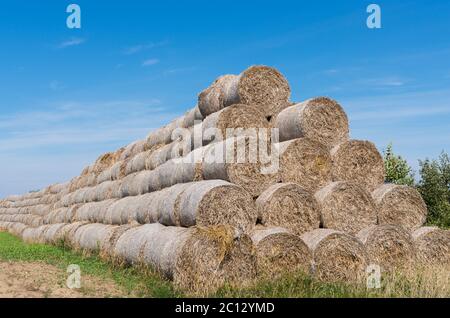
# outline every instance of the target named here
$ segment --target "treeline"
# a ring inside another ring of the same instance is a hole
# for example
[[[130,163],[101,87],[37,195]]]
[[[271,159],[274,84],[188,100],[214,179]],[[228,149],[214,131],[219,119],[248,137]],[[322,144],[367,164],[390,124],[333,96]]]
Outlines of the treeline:
[[[412,186],[416,187],[423,197],[429,209],[429,213],[427,223],[430,225],[436,225],[442,227],[450,227],[450,157],[446,152],[442,152],[440,156],[436,159],[431,159],[419,160],[419,169],[417,179],[415,173],[404,158],[394,153],[392,143],[384,150],[384,158],[386,170],[386,182]]]

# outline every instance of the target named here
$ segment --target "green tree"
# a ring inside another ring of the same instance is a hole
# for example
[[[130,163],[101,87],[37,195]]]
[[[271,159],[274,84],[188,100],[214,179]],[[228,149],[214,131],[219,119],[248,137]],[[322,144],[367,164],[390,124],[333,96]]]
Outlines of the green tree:
[[[418,189],[427,204],[429,212],[427,223],[445,227],[450,227],[450,158],[448,154],[443,152],[437,160],[431,160],[427,159],[423,161],[419,161],[420,167],[420,173],[421,179],[418,185]]]
[[[383,152],[384,156],[384,160],[386,173],[386,182],[402,185],[414,186],[414,175],[411,168],[405,159],[398,155],[394,154],[392,142],[387,147],[385,151]]]

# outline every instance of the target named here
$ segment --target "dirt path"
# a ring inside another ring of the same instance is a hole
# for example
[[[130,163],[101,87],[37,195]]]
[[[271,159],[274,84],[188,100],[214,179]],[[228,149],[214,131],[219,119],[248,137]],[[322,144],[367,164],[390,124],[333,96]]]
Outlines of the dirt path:
[[[0,262],[0,298],[44,298],[48,297],[55,298],[105,297],[119,297],[125,295],[113,282],[104,280],[94,277],[81,274],[81,289],[68,289],[66,282],[69,274],[59,268],[49,265],[41,263],[9,262]]]

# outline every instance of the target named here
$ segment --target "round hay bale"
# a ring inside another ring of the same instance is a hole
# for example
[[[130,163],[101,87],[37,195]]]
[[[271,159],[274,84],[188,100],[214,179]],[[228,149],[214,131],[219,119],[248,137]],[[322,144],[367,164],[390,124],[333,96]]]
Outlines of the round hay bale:
[[[221,275],[228,286],[240,288],[250,285],[254,281],[258,274],[257,267],[257,256],[256,249],[250,236],[246,234],[236,234],[230,249],[221,266]]]
[[[172,143],[165,145],[155,150],[146,158],[145,163],[145,168],[148,170],[153,170],[160,166],[166,162],[170,159],[170,154],[175,144],[176,143]]]
[[[58,231],[56,231],[53,237],[53,243],[63,243],[66,245],[70,246],[70,236],[74,234],[78,228],[89,223],[85,222],[75,222],[73,223],[67,223],[62,226]]]
[[[112,199],[99,202],[94,202],[88,203],[81,205],[77,208],[76,212],[73,216],[73,221],[86,221],[95,223],[104,221],[104,216],[109,207],[115,203],[117,199]]]
[[[147,141],[145,140],[138,140],[134,142],[125,147],[121,153],[119,158],[117,158],[121,161],[124,161],[129,159],[133,157],[137,154],[144,151],[145,147],[146,147]]]
[[[29,227],[28,226],[24,224],[20,223],[12,223],[8,228],[9,233],[10,233],[15,236],[20,237],[25,229]]]
[[[292,233],[297,235],[301,235],[305,233],[319,228],[320,224],[320,208],[318,203],[312,194],[296,184],[290,183],[279,183],[273,185],[261,194],[256,201],[256,205],[258,213],[258,221],[263,225],[267,227],[281,227],[286,229]]]
[[[413,232],[412,235],[417,252],[418,258],[419,261],[424,264],[437,264],[450,265],[450,231],[448,230],[439,229],[438,227],[421,227]]]
[[[129,230],[139,226],[135,223],[131,224],[128,224],[119,226],[114,229],[109,236],[107,236],[105,240],[102,243],[102,249],[100,253],[100,256],[104,259],[115,261],[116,259],[114,253],[114,249],[118,241],[123,234]]]
[[[117,185],[117,181],[107,181],[98,185],[91,190],[90,195],[91,193],[91,198],[90,202],[97,201],[103,201],[115,198],[116,197]]]
[[[205,118],[202,115],[198,106],[196,106],[185,114],[183,118],[183,123],[182,127],[187,128],[191,127],[195,125],[197,121],[201,121]]]
[[[147,150],[149,151],[142,152],[133,157],[127,164],[125,170],[126,175],[144,170],[146,169],[146,161],[147,157],[149,157],[153,151],[151,150]]]
[[[75,232],[73,236],[72,246],[76,249],[90,251],[102,251],[104,242],[107,242],[117,228],[117,226],[100,224],[88,224],[78,228]]]
[[[204,118],[226,107],[225,104],[223,93],[227,84],[232,82],[236,80],[238,76],[229,74],[221,76],[214,81],[210,86],[199,94],[198,99],[198,106],[201,114]]]
[[[75,234],[79,228],[85,225],[89,225],[89,222],[76,222],[72,223],[69,223],[58,232],[57,235],[58,236],[64,240],[64,244],[65,244],[70,247],[75,249],[76,248],[73,244],[75,243]]]
[[[129,203],[129,209],[135,211],[136,217],[137,222],[141,224],[152,223],[157,223],[160,218],[160,211],[159,207],[166,199],[165,194],[167,190],[163,190],[161,191],[155,192],[136,197],[136,199]]]
[[[281,181],[285,183],[295,183],[309,191],[315,191],[331,182],[331,157],[327,148],[321,144],[305,138],[301,138],[276,144],[280,160],[280,173]]]
[[[336,101],[326,97],[314,98],[287,108],[280,112],[275,120],[274,127],[279,129],[279,141],[282,142],[299,138],[308,138],[312,140],[317,141],[330,148],[348,140],[349,136],[349,125],[347,116],[343,109]]]
[[[369,265],[367,252],[363,244],[358,239],[339,231],[327,229],[319,229],[306,233],[301,237],[308,246],[313,255],[315,276],[320,280],[332,282],[339,281],[349,282],[350,281],[358,281],[364,277],[367,266]]]
[[[198,106],[202,115],[205,117],[226,107],[235,104],[259,105],[266,117],[273,116],[277,114],[288,102],[290,95],[290,88],[288,82],[280,72],[273,68],[265,66],[253,66],[248,69],[238,76],[232,75],[226,75],[219,78],[207,89],[200,94]]]
[[[177,128],[177,126],[176,122],[173,122],[169,124],[156,130],[151,132],[147,137],[146,141],[147,145],[147,148],[152,149],[158,148],[161,146],[168,144],[172,142],[172,135],[173,131]]]
[[[41,225],[43,226],[35,227],[30,227],[25,229],[22,233],[22,239],[25,243],[36,244],[44,244],[45,242],[44,235],[47,230],[51,225]]]
[[[103,171],[111,166],[111,165],[115,163],[116,157],[114,153],[109,152],[102,155],[96,160],[93,166],[92,172],[96,175],[100,174]]]
[[[171,186],[180,183],[186,183],[195,181],[199,181],[203,180],[202,163],[205,151],[209,148],[207,147],[203,147],[195,149],[186,156],[182,158],[170,160],[159,167],[154,171],[158,174],[158,181],[157,183],[161,188]]]
[[[218,179],[225,180],[242,187],[247,191],[255,198],[259,196],[266,188],[279,181],[279,177],[278,170],[265,172],[265,164],[259,159],[258,150],[262,141],[258,138],[249,138],[245,136],[234,137],[212,145],[205,149],[202,164],[202,175],[204,180],[211,180]]]
[[[242,187],[220,180],[211,180],[191,183],[177,198],[175,215],[179,217],[180,225],[187,227],[196,225],[203,226],[209,226],[225,224],[232,226],[246,233],[253,228],[256,223],[257,215],[255,204],[252,198]]]
[[[368,141],[351,140],[342,143],[331,150],[332,162],[332,177],[334,181],[352,181],[363,185],[371,192],[384,183],[385,177],[385,168],[383,158],[373,143]]]
[[[268,277],[276,277],[285,273],[301,271],[306,274],[310,274],[312,267],[312,254],[308,247],[299,236],[289,233],[286,229],[274,227],[265,228],[259,227],[253,231],[251,237],[256,247],[257,255],[257,265],[258,275],[262,275]]]
[[[176,244],[178,248],[171,248],[177,251],[173,265],[172,274],[175,286],[190,293],[207,293],[215,290],[226,282],[224,273],[221,269],[233,248],[235,234],[232,228],[224,226],[207,227],[196,227],[191,229],[184,235],[178,235]]]
[[[43,217],[43,223],[46,224],[52,224],[65,223],[65,219],[66,211],[70,208],[64,207],[51,211]]]
[[[48,227],[43,234],[43,242],[46,244],[54,244],[58,243],[57,240],[57,233],[67,224],[63,223],[58,223],[60,224],[53,224],[48,226]]]
[[[144,194],[152,192],[161,190],[162,186],[161,185],[159,176],[158,172],[145,170],[146,171],[141,171],[136,177],[135,183],[136,181],[137,194]]]
[[[212,142],[222,141],[229,138],[244,135],[257,136],[259,129],[269,129],[269,123],[261,110],[257,106],[253,105],[236,104],[219,111],[205,118],[205,120],[200,124],[202,129],[192,129],[191,136],[191,143],[197,140],[202,140],[202,144],[206,145]],[[203,136],[196,136],[200,130]]]
[[[127,197],[111,203],[104,208],[103,213],[101,218],[103,223],[117,225],[127,224],[131,221],[136,221],[137,218],[135,209],[134,209],[133,205],[136,200],[139,201],[140,197]]]
[[[118,161],[110,168],[111,172],[111,179],[113,180],[117,180],[121,178],[122,176],[122,168],[125,163],[124,161]]]
[[[128,196],[132,196],[136,191],[135,177],[136,177],[137,173],[133,173],[123,178],[121,184],[119,192],[119,198],[123,198]]]
[[[415,189],[411,187],[391,184],[384,184],[376,189],[372,194],[375,202],[378,214],[378,225],[388,224],[401,225],[406,229],[411,231],[420,227],[425,223],[428,211],[425,203],[419,192]]]
[[[100,173],[97,177],[97,184],[100,184],[107,181],[112,181],[113,179],[112,170],[113,172],[113,166],[115,166],[115,164],[109,168],[106,169]]]
[[[162,191],[161,196],[164,200],[158,200],[158,217],[157,222],[167,226],[173,226],[182,225],[180,219],[179,210],[179,206],[180,202],[179,200],[180,196],[188,187],[192,185],[191,183],[186,183],[184,184],[177,184],[169,188]]]
[[[157,229],[161,229],[165,227],[160,224],[156,223],[135,227],[130,229],[123,233],[118,239],[114,247],[113,254],[114,252],[114,258],[119,262],[124,262],[132,264],[137,264],[142,262],[141,251],[143,247],[146,242],[147,236]]]
[[[408,231],[404,230],[401,226],[389,225],[383,225],[379,226],[371,226],[362,230],[357,234],[357,238],[365,245],[371,264],[379,265],[383,271],[389,272],[395,269],[407,267],[413,265],[416,259],[416,251],[414,246],[412,237]]]
[[[334,229],[354,235],[363,229],[368,227],[377,223],[377,212],[372,198],[369,192],[355,183],[349,182],[334,182],[316,192],[315,197],[320,204],[322,224],[324,228]]]

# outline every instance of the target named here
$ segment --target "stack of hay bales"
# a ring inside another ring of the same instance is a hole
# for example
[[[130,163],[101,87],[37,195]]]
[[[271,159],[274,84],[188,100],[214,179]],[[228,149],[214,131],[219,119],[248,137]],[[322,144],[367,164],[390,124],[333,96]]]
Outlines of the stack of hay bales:
[[[368,264],[375,264],[388,271],[422,262],[449,264],[450,245],[449,232],[434,228],[422,227],[426,219],[427,209],[416,189],[384,183],[385,176],[383,159],[372,142],[350,139],[348,118],[342,107],[335,101],[326,97],[314,98],[298,104],[290,102],[290,90],[288,82],[276,69],[264,66],[253,66],[239,75],[224,75],[199,95],[198,105],[167,125],[151,133],[145,138],[113,152],[102,155],[68,183],[49,186],[41,191],[20,196],[11,196],[0,201],[0,230],[8,231],[31,243],[55,244],[62,241],[70,247],[88,252],[98,252],[102,257],[123,263],[152,266],[184,290],[199,293],[211,291],[224,284],[245,285],[260,276],[273,278],[288,272],[302,271],[327,281],[358,281],[363,278]]]

